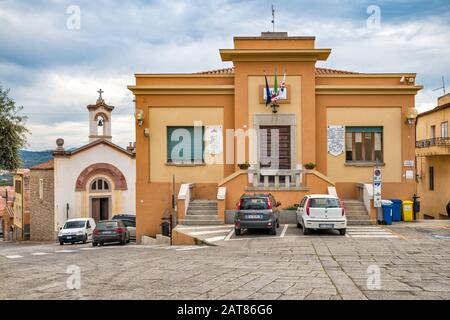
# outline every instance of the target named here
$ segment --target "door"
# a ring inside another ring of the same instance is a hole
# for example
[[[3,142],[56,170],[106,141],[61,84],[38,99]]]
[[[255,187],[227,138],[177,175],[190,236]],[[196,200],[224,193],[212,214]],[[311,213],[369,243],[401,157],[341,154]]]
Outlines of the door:
[[[91,211],[92,209],[91,215],[95,222],[97,222],[101,220],[100,217],[100,198],[92,198]]]
[[[103,220],[109,220],[109,198],[92,198],[92,202],[91,209],[92,210],[91,215],[95,222],[97,222]]]
[[[290,126],[260,126],[260,168],[285,169],[291,169],[291,130]],[[271,162],[273,161],[272,155],[272,145],[276,146],[275,140],[277,137],[278,134],[278,164]]]
[[[109,198],[101,198],[100,201],[100,216],[101,220],[109,220]]]

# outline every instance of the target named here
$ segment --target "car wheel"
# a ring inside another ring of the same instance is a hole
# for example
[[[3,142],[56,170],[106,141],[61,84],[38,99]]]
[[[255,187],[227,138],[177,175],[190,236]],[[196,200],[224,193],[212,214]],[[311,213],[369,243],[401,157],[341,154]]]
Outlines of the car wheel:
[[[241,234],[241,229],[235,228],[235,234],[236,236],[240,236]]]
[[[64,242],[60,242],[60,245],[63,246],[64,244]]]
[[[275,224],[272,229],[270,231],[270,235],[276,235],[277,233],[277,229]]]
[[[101,241],[100,246],[104,246],[104,243],[102,242]]]
[[[83,239],[82,242],[84,244],[88,243],[87,242],[87,235],[85,234]]]
[[[297,228],[300,228],[298,229],[302,228],[302,226],[298,221],[297,224]]]
[[[123,245],[124,245],[128,242],[126,242],[126,237],[125,235],[120,244]]]
[[[345,236],[346,234],[346,229],[340,229],[339,232],[341,236]]]
[[[310,229],[305,227],[304,225],[303,227],[303,233],[304,235],[308,235],[310,233]]]
[[[93,247],[96,247],[98,244],[97,243],[93,241],[92,244]]]
[[[278,220],[276,226],[277,224],[277,228],[280,228],[280,225]]]

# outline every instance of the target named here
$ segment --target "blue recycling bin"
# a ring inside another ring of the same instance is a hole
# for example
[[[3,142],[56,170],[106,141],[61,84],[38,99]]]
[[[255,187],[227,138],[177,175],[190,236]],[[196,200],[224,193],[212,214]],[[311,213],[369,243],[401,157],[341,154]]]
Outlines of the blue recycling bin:
[[[384,224],[388,225],[392,225],[393,211],[393,205],[391,204],[384,204],[382,205],[383,211],[383,220]]]
[[[390,199],[391,203],[392,201],[393,211],[392,220],[395,222],[401,221],[402,219],[402,200],[398,199]]]

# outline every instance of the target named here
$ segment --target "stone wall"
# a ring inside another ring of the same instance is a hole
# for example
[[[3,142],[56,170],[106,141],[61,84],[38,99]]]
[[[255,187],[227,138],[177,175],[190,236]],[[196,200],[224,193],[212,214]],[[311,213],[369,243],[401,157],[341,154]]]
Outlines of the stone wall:
[[[54,170],[31,170],[30,189],[31,206],[30,209],[30,222],[31,240],[36,241],[53,241],[56,239],[54,213]],[[39,184],[41,178],[43,181],[43,199],[40,199]]]

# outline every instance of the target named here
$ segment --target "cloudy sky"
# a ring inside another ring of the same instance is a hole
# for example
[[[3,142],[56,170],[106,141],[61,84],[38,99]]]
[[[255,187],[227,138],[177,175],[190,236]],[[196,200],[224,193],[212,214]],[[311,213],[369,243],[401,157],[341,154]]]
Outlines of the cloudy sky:
[[[126,86],[134,83],[133,73],[194,72],[230,66],[221,62],[218,48],[231,48],[233,35],[256,35],[271,29],[271,3],[275,4],[277,11],[277,31],[288,31],[290,35],[313,35],[317,37],[317,47],[333,48],[329,61],[317,65],[361,72],[414,72],[418,74],[417,82],[426,88],[417,96],[416,103],[420,111],[431,109],[442,91],[431,91],[441,85],[441,76],[445,75],[450,92],[450,0],[399,0],[395,1],[319,0],[314,1],[260,0],[241,1],[235,0],[152,0],[115,1],[111,0],[81,1],[73,0],[0,0],[0,81],[4,87],[12,89],[10,94],[24,109],[32,134],[29,138],[29,149],[38,150],[53,149],[55,138],[64,137],[67,148],[86,144],[88,133],[86,105],[95,102],[99,87],[105,91],[104,98],[108,104],[116,106],[113,116],[113,140],[123,146],[133,139],[133,98]],[[381,18],[379,29],[367,23],[373,11],[367,9],[372,5],[379,6]],[[81,11],[79,29],[73,14],[73,5]]]

